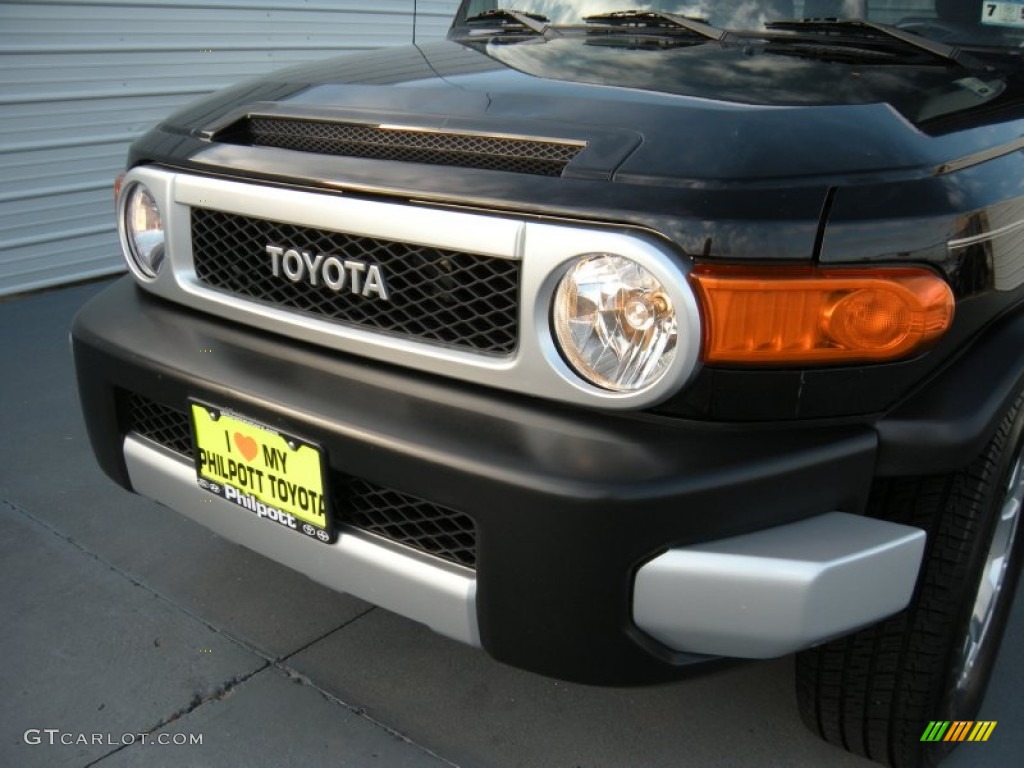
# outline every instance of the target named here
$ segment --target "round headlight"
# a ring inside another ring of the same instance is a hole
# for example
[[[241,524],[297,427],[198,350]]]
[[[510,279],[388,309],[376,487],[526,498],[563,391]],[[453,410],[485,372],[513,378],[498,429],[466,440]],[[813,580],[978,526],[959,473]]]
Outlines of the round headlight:
[[[127,196],[123,210],[123,222],[128,255],[139,273],[148,278],[156,278],[164,259],[165,249],[165,240],[162,218],[156,201],[148,189],[140,183],[134,183],[127,192]]]
[[[668,370],[675,354],[678,334],[676,312],[668,291],[650,271],[628,258],[611,254],[593,254],[581,258],[562,278],[556,290],[553,308],[553,322],[556,339],[563,355],[574,370],[587,381],[606,389],[621,392],[631,392],[646,388],[658,381]]]

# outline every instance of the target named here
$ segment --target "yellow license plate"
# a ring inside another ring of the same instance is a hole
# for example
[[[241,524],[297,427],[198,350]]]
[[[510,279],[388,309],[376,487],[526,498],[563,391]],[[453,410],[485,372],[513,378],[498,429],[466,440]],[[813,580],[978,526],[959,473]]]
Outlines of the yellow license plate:
[[[192,402],[191,411],[196,447],[196,471],[200,487],[269,522],[327,543],[332,541],[332,530],[324,487],[323,451],[316,445],[281,433],[230,410]]]

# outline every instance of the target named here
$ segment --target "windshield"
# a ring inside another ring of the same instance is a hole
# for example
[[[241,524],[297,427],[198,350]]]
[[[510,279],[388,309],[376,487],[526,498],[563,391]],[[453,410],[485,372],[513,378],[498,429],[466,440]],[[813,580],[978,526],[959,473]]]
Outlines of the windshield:
[[[702,20],[716,27],[728,30],[762,31],[768,22],[798,19],[860,19],[895,26],[926,38],[944,43],[985,47],[1020,48],[1024,43],[1024,0],[1012,2],[996,2],[977,0],[651,0],[647,2],[624,0],[464,0],[454,23],[460,27],[465,20],[497,8],[537,15],[551,25],[582,25],[584,17],[626,10],[670,13]]]

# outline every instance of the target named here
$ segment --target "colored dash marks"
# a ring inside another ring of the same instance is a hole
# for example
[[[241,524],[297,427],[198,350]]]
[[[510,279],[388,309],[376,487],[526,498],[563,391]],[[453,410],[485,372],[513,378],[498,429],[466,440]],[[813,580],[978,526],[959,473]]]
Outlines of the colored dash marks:
[[[959,742],[968,741],[982,742],[988,740],[997,725],[997,721],[930,721],[920,739],[922,742],[955,741]]]

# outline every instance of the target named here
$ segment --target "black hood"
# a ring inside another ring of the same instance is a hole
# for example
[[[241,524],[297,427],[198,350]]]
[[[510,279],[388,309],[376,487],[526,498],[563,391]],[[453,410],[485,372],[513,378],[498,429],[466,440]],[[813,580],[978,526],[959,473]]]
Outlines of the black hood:
[[[754,45],[678,42],[624,35],[590,34],[543,40],[446,42],[372,52],[288,69],[211,97],[171,117],[164,128],[206,138],[243,114],[268,111],[306,117],[394,120],[405,124],[507,133],[511,132],[603,141],[601,153],[585,153],[568,170],[590,177],[615,173],[616,180],[680,183],[833,176],[938,166],[1018,138],[1007,114],[1019,111],[1021,86],[1016,75],[976,74],[954,65],[930,60],[914,64],[868,64],[807,55],[764,40]]]
[[[450,41],[374,51],[284,70],[206,97],[176,114],[132,146],[128,164],[156,163],[189,171],[392,198],[631,225],[659,233],[689,253],[766,260],[808,260],[818,251],[822,216],[832,195],[841,210],[846,187],[872,191],[869,199],[888,200],[894,183],[907,190],[901,201],[921,201],[921,217],[982,207],[989,183],[967,184],[953,169],[992,167],[991,159],[1021,148],[1021,86],[1017,74],[980,76],[943,60],[881,66],[776,52],[763,42],[754,47],[709,43],[666,45],[624,36],[568,36],[547,41],[537,38],[516,42]],[[555,177],[345,152],[332,154],[237,140],[238,130],[258,117],[422,129],[455,135],[480,133],[586,145]],[[934,241],[936,253],[945,254],[944,242]]]

